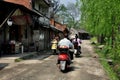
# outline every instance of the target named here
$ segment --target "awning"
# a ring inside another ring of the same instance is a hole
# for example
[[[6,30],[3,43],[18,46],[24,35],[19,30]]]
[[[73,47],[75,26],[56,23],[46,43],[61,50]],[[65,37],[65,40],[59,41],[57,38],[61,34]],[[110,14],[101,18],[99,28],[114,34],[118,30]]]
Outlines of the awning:
[[[4,10],[8,10],[10,7],[12,9],[16,7],[17,8],[19,8],[25,12],[33,15],[41,16],[43,15],[34,10],[28,8],[22,5],[9,2],[4,1],[0,1],[1,4],[0,5],[3,4],[4,7],[6,7],[8,8]],[[0,6],[0,8],[1,8],[1,7]]]
[[[33,11],[29,9],[24,6],[12,3],[3,1],[0,1],[0,12],[1,10],[0,15],[0,29],[5,23],[8,19],[9,19],[16,9],[18,9],[18,8],[24,12],[25,12],[32,15],[41,16],[41,14],[36,12],[37,11]]]
[[[19,15],[17,16],[12,16],[11,18],[14,24],[19,25],[23,25],[27,24],[32,25],[32,21],[30,16],[26,15]]]
[[[2,19],[1,18],[0,25],[0,29],[2,27],[12,14],[15,10],[13,9],[7,16]],[[4,16],[4,15],[5,14],[1,15]]]
[[[56,26],[51,25],[50,24],[50,28],[54,31],[59,32],[63,32],[55,27]]]
[[[78,30],[78,33],[87,33],[88,35],[88,32],[84,30],[80,29],[82,30]]]
[[[14,7],[5,3],[6,2],[0,1],[0,12],[1,10],[0,15],[0,29],[8,19],[13,13],[16,9],[16,7]],[[11,7],[10,8],[10,6],[11,6]]]

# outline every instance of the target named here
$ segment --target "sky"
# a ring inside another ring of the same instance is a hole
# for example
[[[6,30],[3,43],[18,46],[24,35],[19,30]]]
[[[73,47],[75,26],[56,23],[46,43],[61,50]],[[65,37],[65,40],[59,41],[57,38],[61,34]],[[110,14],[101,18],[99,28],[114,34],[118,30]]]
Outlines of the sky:
[[[60,3],[63,4],[67,5],[69,3],[75,3],[77,1],[75,0],[60,0]]]

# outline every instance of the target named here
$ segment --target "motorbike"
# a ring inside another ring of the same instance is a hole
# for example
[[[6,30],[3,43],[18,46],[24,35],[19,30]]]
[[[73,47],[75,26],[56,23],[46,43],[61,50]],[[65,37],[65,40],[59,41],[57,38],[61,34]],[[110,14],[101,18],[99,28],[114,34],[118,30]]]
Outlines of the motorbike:
[[[77,46],[79,45],[74,43],[74,47],[75,51],[74,54],[75,52],[75,57],[80,57],[81,51],[81,46]]]
[[[58,48],[60,52],[59,51],[58,58],[58,65],[60,66],[58,66],[60,70],[60,71],[65,72],[69,69],[71,61],[69,53],[69,48],[66,46],[61,46]]]

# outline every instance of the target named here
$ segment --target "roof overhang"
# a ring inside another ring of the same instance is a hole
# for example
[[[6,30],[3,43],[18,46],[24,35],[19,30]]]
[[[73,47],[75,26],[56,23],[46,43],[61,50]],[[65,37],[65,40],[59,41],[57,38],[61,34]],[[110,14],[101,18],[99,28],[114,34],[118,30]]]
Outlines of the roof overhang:
[[[4,4],[11,8],[13,7],[16,8],[14,7],[19,8],[23,11],[30,14],[38,16],[41,16],[41,14],[34,10],[32,10],[22,5],[9,2],[4,1],[0,1],[0,3]]]
[[[54,31],[59,32],[63,32],[55,27],[56,26],[51,25],[50,24],[50,28]]]
[[[0,10],[3,12],[1,13],[0,14],[3,19],[1,20],[0,27],[1,28],[9,18],[10,16],[11,18],[11,16],[14,12],[15,10],[19,8],[20,10],[26,13],[37,16],[41,16],[41,14],[35,11],[31,10],[26,7],[25,6],[13,3],[4,1],[0,1]],[[2,13],[3,13],[3,14],[2,15]]]
[[[80,29],[82,30],[78,30],[78,33],[87,33],[88,35],[88,32],[84,30]]]

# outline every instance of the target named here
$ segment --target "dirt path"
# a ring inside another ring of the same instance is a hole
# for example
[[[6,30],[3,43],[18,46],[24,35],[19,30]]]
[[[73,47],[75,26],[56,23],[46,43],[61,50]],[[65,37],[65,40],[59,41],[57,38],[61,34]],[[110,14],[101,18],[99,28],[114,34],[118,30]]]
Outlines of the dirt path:
[[[53,55],[43,60],[36,59],[32,60],[28,60],[17,63],[14,63],[12,67],[12,63],[10,68],[10,66],[9,66],[4,69],[0,71],[0,80],[109,80],[109,79],[106,74],[104,70],[98,60],[98,58],[94,58],[95,56],[99,57],[94,53],[92,46],[91,46],[89,41],[88,40],[84,40],[86,41],[83,41],[82,46],[82,52],[81,56],[83,57],[78,58],[74,58],[73,63],[72,65],[71,63],[71,71],[70,71],[66,73],[64,73],[60,72],[56,65],[57,55]]]
[[[78,67],[77,73],[81,75],[80,76],[78,79],[78,80],[80,79],[79,78],[83,78],[79,80],[108,80],[109,80],[101,64],[99,63],[98,56],[94,51],[93,46],[92,48],[91,44],[89,40],[85,40],[85,42],[84,40],[81,46],[82,46],[82,52],[81,56],[83,56],[81,58],[77,58],[74,60],[75,66],[79,66]]]

